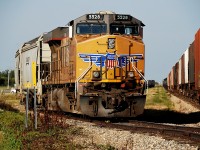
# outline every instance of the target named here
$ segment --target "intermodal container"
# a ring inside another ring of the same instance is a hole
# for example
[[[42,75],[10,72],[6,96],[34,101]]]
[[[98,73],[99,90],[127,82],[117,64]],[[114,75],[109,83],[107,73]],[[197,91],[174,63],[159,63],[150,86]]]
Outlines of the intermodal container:
[[[195,46],[195,54],[194,52],[195,60],[195,87],[197,90],[200,89],[200,28],[195,35],[195,42],[194,40]]]
[[[181,57],[181,84],[185,84],[185,71],[184,73],[185,69],[184,67],[185,67],[184,61],[185,63],[185,58],[184,53]]]
[[[185,84],[188,84],[188,67],[189,55],[188,50],[189,52],[188,48],[184,53],[184,73],[185,81],[184,79]]]
[[[174,65],[171,70],[170,77],[170,83],[171,89],[174,89]]]
[[[175,66],[173,66],[172,70],[173,68],[173,87],[175,87]]]
[[[174,75],[174,86],[176,90],[178,86],[178,73],[179,69],[179,65],[178,61],[175,65],[174,70],[175,74]]]
[[[195,72],[194,71],[195,67],[194,52],[194,42],[190,45],[189,50],[189,64],[188,65],[189,69],[188,67],[189,72],[188,70],[189,78],[188,76],[189,84],[194,84],[195,80]]]
[[[170,74],[169,72],[167,79],[167,85],[169,91],[170,89]]]
[[[181,64],[181,59],[179,59],[178,65],[179,63],[178,76],[178,84],[181,85],[181,67],[182,69]]]

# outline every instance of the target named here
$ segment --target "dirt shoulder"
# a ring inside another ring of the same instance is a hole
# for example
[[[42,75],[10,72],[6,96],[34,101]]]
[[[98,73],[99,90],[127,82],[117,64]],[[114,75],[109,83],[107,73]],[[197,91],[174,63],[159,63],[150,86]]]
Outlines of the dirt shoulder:
[[[174,105],[174,110],[178,112],[185,113],[190,114],[188,113],[199,112],[200,110],[200,109],[198,109],[193,106],[187,102],[186,102],[175,96],[171,94],[170,99],[173,103]]]

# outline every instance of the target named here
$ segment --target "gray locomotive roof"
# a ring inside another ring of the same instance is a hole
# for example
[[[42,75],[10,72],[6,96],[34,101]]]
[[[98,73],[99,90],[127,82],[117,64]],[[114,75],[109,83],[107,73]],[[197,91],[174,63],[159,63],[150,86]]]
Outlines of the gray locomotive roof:
[[[85,20],[87,20],[86,17],[88,14],[95,14],[108,15],[106,16],[111,15],[112,15],[114,19],[115,14],[116,15],[120,15],[118,14],[117,14],[111,11],[102,11],[95,13],[91,13],[85,14],[75,19],[70,21],[67,25],[70,25],[68,26],[72,25],[73,22],[77,22]],[[123,15],[128,15],[132,17],[132,20],[130,20],[134,23],[136,23],[142,26],[145,26],[145,24],[140,20],[136,18],[131,15],[127,14],[120,14]],[[113,23],[115,20],[113,19]]]
[[[65,37],[68,31],[67,28],[69,27],[65,26],[62,26],[64,27],[58,27],[43,35],[43,41],[46,43],[52,40],[60,40],[64,37]]]

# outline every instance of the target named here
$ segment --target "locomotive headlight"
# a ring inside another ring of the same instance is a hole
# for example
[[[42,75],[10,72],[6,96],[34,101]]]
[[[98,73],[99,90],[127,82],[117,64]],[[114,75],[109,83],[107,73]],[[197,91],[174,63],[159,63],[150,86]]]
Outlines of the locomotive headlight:
[[[134,72],[133,71],[129,71],[128,73],[128,77],[132,77],[130,78],[134,77]]]
[[[93,72],[93,77],[95,78],[99,78],[100,76],[100,72],[96,71]]]
[[[97,81],[101,80],[101,71],[93,71],[92,76],[92,80]]]
[[[115,47],[115,38],[108,38],[108,49],[114,49]]]

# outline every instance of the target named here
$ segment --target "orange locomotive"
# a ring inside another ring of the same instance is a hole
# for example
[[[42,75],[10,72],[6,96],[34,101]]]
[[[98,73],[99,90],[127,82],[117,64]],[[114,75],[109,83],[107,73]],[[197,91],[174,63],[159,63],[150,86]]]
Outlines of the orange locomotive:
[[[44,42],[49,44],[51,51],[51,57],[50,70],[45,70],[45,68],[41,68],[43,74],[49,74],[43,80],[42,84],[43,90],[43,104],[45,104],[49,110],[60,110],[68,112],[83,114],[93,117],[134,117],[143,113],[146,99],[146,93],[147,82],[144,76],[145,62],[145,47],[142,40],[143,36],[143,30],[144,24],[139,20],[130,15],[118,14],[111,12],[102,12],[92,14],[87,14],[69,22],[68,26],[63,27],[59,27],[44,35]]]

